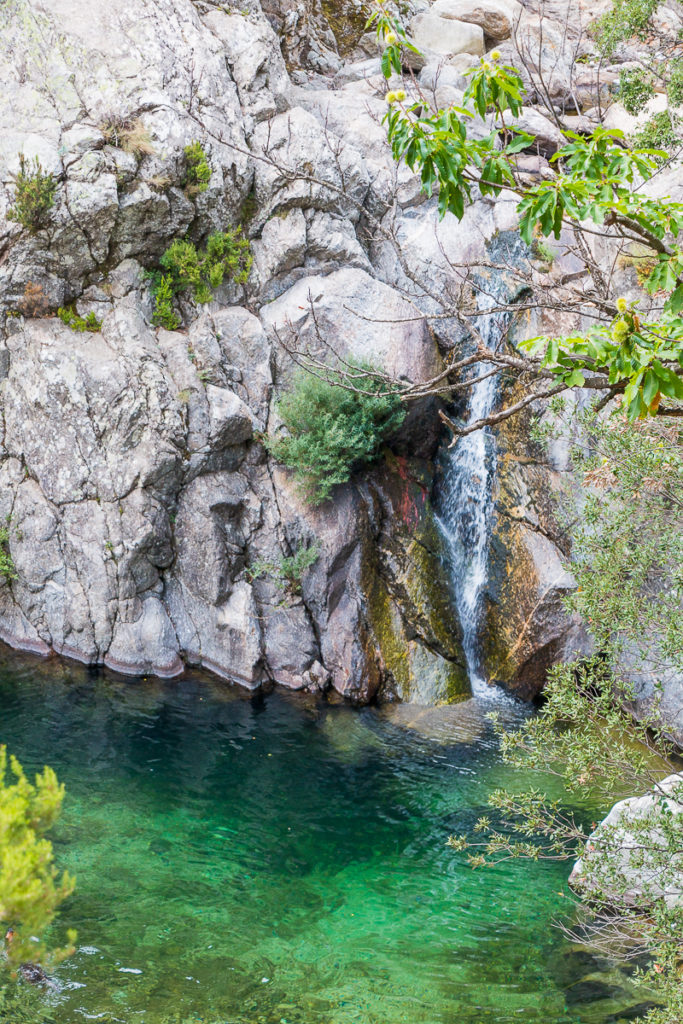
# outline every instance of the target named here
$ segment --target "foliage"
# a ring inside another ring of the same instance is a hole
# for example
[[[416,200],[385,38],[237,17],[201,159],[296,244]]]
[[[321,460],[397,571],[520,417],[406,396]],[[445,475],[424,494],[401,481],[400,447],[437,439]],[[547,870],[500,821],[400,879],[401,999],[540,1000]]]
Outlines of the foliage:
[[[10,1024],[56,1024],[56,1020],[50,1008],[46,1003],[44,993],[41,988],[29,983],[22,982],[18,983],[11,982],[6,985],[0,987],[0,1021]]]
[[[683,58],[677,58],[669,62],[667,68],[668,72],[667,93],[668,100],[672,107],[677,107],[683,104]]]
[[[0,576],[2,576],[8,581],[16,579],[17,575],[11,554],[9,548],[9,528],[3,525],[0,529]]]
[[[592,327],[586,333],[562,338],[533,338],[520,343],[520,348],[530,353],[543,355],[542,364],[553,372],[559,380],[572,387],[583,385],[588,370],[606,373],[611,382],[624,381],[623,394],[629,421],[656,413],[663,398],[683,400],[683,381],[674,368],[683,365],[683,322],[680,317],[671,313],[663,314],[658,321],[640,319],[636,305],[629,306],[624,300],[618,300],[623,307],[612,324]],[[666,265],[659,262],[647,279],[650,286],[661,267]]]
[[[200,251],[189,239],[175,239],[159,260],[161,269],[151,275],[152,291],[155,301],[153,322],[172,330],[179,326],[180,321],[173,307],[173,298],[181,292],[190,291],[196,302],[205,303],[210,301],[216,288],[227,278],[242,284],[248,279],[252,261],[248,240],[242,237],[240,228],[211,234],[207,240],[206,248]]]
[[[667,154],[649,144],[630,149],[622,132],[598,126],[588,137],[564,129],[566,144],[553,156],[554,176],[528,185],[517,174],[515,155],[534,141],[514,123],[521,113],[525,89],[515,68],[502,64],[496,51],[470,71],[462,106],[433,111],[420,93],[413,102],[404,102],[395,90],[388,94],[389,107],[384,119],[394,158],[421,174],[423,192],[431,195],[437,189],[439,215],[450,213],[460,220],[475,193],[496,197],[506,188],[517,194],[521,237],[531,246],[536,236],[560,238],[565,227],[575,232],[590,220],[604,230],[614,225],[623,237],[644,243],[657,252],[657,262],[643,283],[652,295],[664,294],[663,313],[641,318],[634,305],[626,309],[602,304],[603,323],[586,334],[563,339],[533,339],[526,348],[542,375],[555,376],[561,388],[584,386],[589,376],[613,394],[625,392],[629,419],[660,413],[661,396],[677,401],[683,398],[683,339],[679,314],[683,308],[683,250],[676,240],[683,226],[683,204],[649,197],[636,186],[652,177]],[[404,33],[397,19],[379,1],[370,20],[385,46],[384,76],[400,71]],[[619,31],[639,32],[655,6],[627,0],[617,5]],[[482,138],[469,137],[467,125],[477,115],[491,118],[491,132]]]
[[[587,491],[573,531],[573,570],[579,586],[572,605],[589,624],[597,645],[613,665],[626,655],[636,671],[647,661],[649,672],[683,671],[683,621],[680,614],[683,597],[683,433],[674,421],[652,421],[628,426],[624,414],[616,414],[604,423],[586,412],[582,425],[590,439],[589,447],[575,442],[571,448],[574,465],[581,474]]]
[[[565,810],[561,800],[548,797],[540,788],[522,792],[500,789],[489,796],[490,813],[479,818],[472,835],[451,836],[448,841],[453,850],[465,853],[472,867],[486,867],[503,859],[582,860],[584,884],[576,883],[577,895],[587,901],[574,907],[576,923],[572,936],[612,958],[646,953],[650,966],[639,974],[664,1005],[640,1019],[651,1024],[679,1024],[683,990],[678,972],[681,951],[683,907],[665,903],[661,893],[683,897],[679,855],[683,842],[683,814],[671,814],[658,783],[677,769],[668,758],[669,748],[653,717],[634,725],[622,710],[623,685],[617,686],[602,658],[577,665],[556,665],[550,672],[544,693],[546,700],[539,713],[514,732],[506,732],[492,713],[505,763],[511,768],[537,769],[541,778],[553,775],[579,800],[586,787],[602,793],[607,803],[625,794],[654,788],[655,798],[649,810],[637,818],[629,818],[627,830],[616,824],[584,823]],[[682,782],[668,795],[683,800]],[[643,880],[642,886],[633,886],[633,873]]]
[[[171,275],[160,274],[152,281],[152,292],[154,299],[154,310],[152,316],[152,321],[155,325],[163,327],[168,330],[174,330],[181,325],[181,321],[174,308],[174,300],[175,292]]]
[[[186,160],[186,170],[183,185],[188,195],[195,195],[207,190],[212,172],[206,155],[199,141],[194,141],[184,148],[184,152]]]
[[[19,223],[33,235],[46,225],[49,212],[54,205],[57,182],[53,175],[45,172],[38,158],[34,157],[33,162],[28,161],[24,155],[19,154],[20,170],[14,178],[14,201],[7,214],[7,219]]]
[[[79,333],[88,332],[95,333],[100,331],[103,322],[97,318],[94,312],[90,312],[84,317],[79,315],[70,307],[59,307],[57,314],[62,323]]]
[[[535,238],[534,237],[532,249],[535,256],[539,259],[547,263],[553,263],[555,259],[556,254],[550,245],[549,245],[541,239]]]
[[[60,878],[53,861],[52,843],[44,837],[59,816],[65,792],[52,769],[47,767],[35,776],[35,783],[30,783],[16,758],[8,758],[6,747],[0,746],[0,921],[12,931],[6,950],[9,964],[52,962],[70,954],[70,948],[49,951],[43,940],[44,933],[55,917],[59,906],[73,891],[75,882],[65,871]],[[68,931],[69,947],[75,942],[75,932]]]
[[[140,118],[127,117],[114,114],[105,119],[100,128],[104,136],[105,142],[137,157],[153,154],[155,152],[149,132]]]
[[[637,724],[623,710],[635,693],[629,677],[644,667],[656,678],[683,671],[683,623],[680,612],[683,595],[683,436],[675,421],[648,421],[632,426],[621,411],[604,420],[587,410],[577,433],[575,420],[556,403],[555,413],[585,487],[570,513],[577,590],[569,602],[588,624],[600,656],[582,663],[557,666],[550,672],[540,713],[514,733],[497,728],[505,763],[559,776],[567,791],[579,797],[587,786],[607,801],[657,786],[663,777],[680,770],[660,720],[657,686],[646,714],[641,702]],[[643,975],[665,1004],[645,1016],[649,1024],[678,1024],[683,994],[679,972],[683,909],[661,899],[663,892],[683,897],[680,851],[683,847],[683,815],[670,815],[662,795],[645,815],[629,824],[629,836],[617,825],[586,826],[565,812],[560,802],[535,789],[521,794],[502,789],[491,797],[492,814],[479,821],[475,837],[455,836],[449,841],[455,849],[465,851],[475,867],[504,857],[582,859],[591,885],[585,894],[591,906],[582,923],[583,935],[609,955],[620,945],[630,953],[637,949],[648,952],[651,966]],[[557,437],[557,428],[545,426],[535,431],[539,441]],[[645,882],[639,891],[631,884],[631,871],[638,871]]]
[[[265,576],[271,578],[277,587],[296,595],[301,592],[301,582],[304,574],[318,559],[320,555],[320,545],[316,543],[308,547],[299,547],[294,555],[283,557],[277,561],[263,560],[258,560],[250,567],[249,574],[252,580]]]
[[[654,94],[653,80],[652,76],[642,69],[636,68],[622,72],[619,83],[618,96],[627,112],[632,115],[639,114]]]
[[[638,131],[633,134],[632,141],[635,146],[643,148],[663,151],[680,147],[681,133],[680,134],[681,119],[672,112],[666,110],[655,113]],[[664,151],[658,160],[662,161],[668,156]]]
[[[619,43],[626,41],[635,36],[640,39],[646,38],[650,19],[663,0],[614,0],[611,8],[598,20],[594,33],[598,45],[605,56],[612,57]]]
[[[343,385],[343,373],[332,373],[329,380],[323,380],[311,373],[301,370],[294,377],[291,388],[276,406],[289,435],[266,440],[266,446],[276,459],[295,471],[296,478],[305,486],[310,502],[317,505],[328,499],[334,486],[349,481],[352,471],[377,459],[384,440],[397,430],[405,419],[405,408],[397,394],[384,394],[385,384],[373,375],[373,367],[361,364],[350,364],[359,385],[359,390],[353,390]]]

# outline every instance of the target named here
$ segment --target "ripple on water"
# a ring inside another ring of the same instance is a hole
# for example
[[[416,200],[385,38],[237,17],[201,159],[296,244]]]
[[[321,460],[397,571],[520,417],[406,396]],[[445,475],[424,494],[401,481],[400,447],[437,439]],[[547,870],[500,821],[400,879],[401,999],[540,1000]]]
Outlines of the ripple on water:
[[[29,769],[51,763],[66,783],[69,796],[54,841],[59,862],[77,875],[77,889],[64,908],[63,921],[78,928],[80,949],[56,971],[60,990],[49,995],[50,1019],[59,1024],[88,1020],[149,1024],[403,1024],[475,1024],[514,1021],[607,1023],[638,1000],[625,976],[610,966],[574,956],[550,921],[562,912],[566,867],[508,864],[474,873],[444,845],[448,834],[468,829],[486,808],[487,794],[505,779],[482,703],[471,701],[442,709],[395,706],[358,712],[280,693],[261,698],[197,677],[145,682],[92,676],[78,667],[8,655],[0,669],[0,737]],[[511,724],[529,712],[511,701],[504,710]]]

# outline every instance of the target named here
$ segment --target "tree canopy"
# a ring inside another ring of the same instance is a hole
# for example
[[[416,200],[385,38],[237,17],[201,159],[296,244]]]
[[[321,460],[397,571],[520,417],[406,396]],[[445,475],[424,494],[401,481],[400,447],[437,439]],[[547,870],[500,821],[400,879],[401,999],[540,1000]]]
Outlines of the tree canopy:
[[[65,872],[60,874],[55,864],[52,844],[45,836],[59,816],[66,791],[50,767],[36,774],[34,783],[30,783],[16,758],[8,755],[6,747],[0,745],[0,923],[7,928],[6,953],[9,963],[14,966],[24,963],[53,962],[68,954],[75,939],[75,932],[68,931],[68,946],[62,949],[49,948],[43,939],[61,904],[73,892],[75,880]]]

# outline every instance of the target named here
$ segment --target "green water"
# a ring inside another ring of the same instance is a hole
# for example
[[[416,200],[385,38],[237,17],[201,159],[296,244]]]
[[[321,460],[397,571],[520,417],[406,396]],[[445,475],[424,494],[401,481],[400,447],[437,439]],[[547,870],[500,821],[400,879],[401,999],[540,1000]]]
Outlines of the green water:
[[[59,861],[77,876],[77,891],[64,907],[62,920],[78,929],[80,949],[56,971],[58,990],[48,996],[57,1024],[90,1020],[147,1024],[188,1021],[283,1024],[483,1024],[487,1022],[589,1022],[626,1021],[638,999],[623,975],[570,946],[550,923],[565,911],[567,866],[516,863],[474,872],[444,845],[447,835],[468,829],[483,810],[490,790],[509,778],[478,705],[425,712],[409,708],[359,711],[279,692],[260,698],[205,680],[120,681],[89,675],[85,670],[6,655],[0,671],[0,737],[29,769],[52,763],[69,792],[55,844]],[[509,703],[503,712],[512,720],[528,713]]]

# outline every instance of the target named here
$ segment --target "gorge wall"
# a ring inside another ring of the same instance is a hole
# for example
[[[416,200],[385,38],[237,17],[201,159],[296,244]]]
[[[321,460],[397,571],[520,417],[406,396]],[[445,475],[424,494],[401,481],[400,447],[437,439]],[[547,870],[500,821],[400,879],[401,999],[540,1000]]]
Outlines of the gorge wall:
[[[433,512],[434,463],[442,439],[435,401],[413,408],[383,464],[364,472],[317,510],[305,504],[290,476],[267,455],[261,437],[279,431],[275,400],[294,370],[283,339],[321,355],[362,358],[415,381],[433,376],[464,337],[456,319],[427,322],[443,295],[460,286],[460,266],[486,257],[492,238],[516,228],[513,197],[473,202],[463,221],[439,220],[435,203],[421,194],[419,178],[392,161],[381,122],[386,106],[376,47],[366,34],[339,48],[323,8],[216,5],[188,0],[10,0],[0,13],[4,51],[0,73],[0,303],[4,315],[1,348],[0,519],[6,522],[16,578],[0,582],[0,636],[10,644],[47,654],[50,650],[127,673],[174,674],[198,664],[252,689],[268,681],[316,690],[329,686],[358,703],[380,696],[428,703],[458,699],[469,692],[461,629],[450,593],[443,538]],[[487,673],[527,697],[537,691],[548,663],[582,644],[579,626],[565,615],[560,598],[571,586],[547,494],[555,471],[518,435],[500,433],[492,575],[487,593]],[[184,328],[154,328],[146,269],[154,268],[170,240],[240,225],[250,240],[255,261],[247,285],[224,284],[206,306],[183,300]],[[429,53],[419,80],[446,104],[462,96],[464,65],[493,44],[514,49],[512,22],[533,38],[539,13],[512,0],[438,0],[458,8],[445,14],[414,5]],[[56,203],[45,228],[32,235],[8,218],[21,153],[58,177]],[[552,59],[551,86],[560,96],[576,53],[561,4],[542,37]],[[296,594],[282,589],[272,574],[249,571],[314,544],[320,552]],[[207,190],[196,195],[184,187],[184,147],[196,139],[204,146],[212,171]],[[532,106],[526,114],[539,141],[529,171],[540,174],[554,136],[552,123]],[[76,333],[51,314],[66,303],[103,321],[98,333]],[[111,124],[138,131],[138,148],[112,143]],[[450,30],[440,53],[432,50],[435,28]],[[342,24],[358,25],[350,8]],[[40,288],[40,308],[27,300]]]

